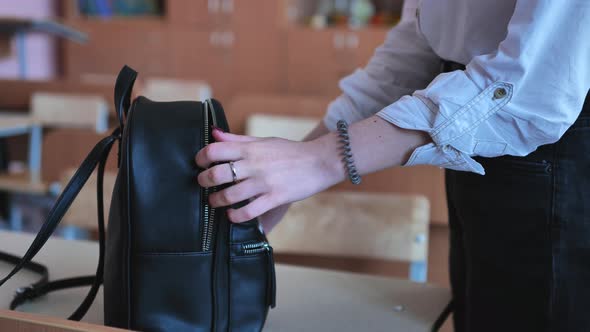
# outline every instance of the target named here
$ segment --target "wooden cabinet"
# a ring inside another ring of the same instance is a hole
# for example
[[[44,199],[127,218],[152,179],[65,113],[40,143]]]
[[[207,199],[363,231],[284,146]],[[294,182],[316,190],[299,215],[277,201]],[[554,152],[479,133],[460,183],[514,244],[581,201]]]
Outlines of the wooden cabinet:
[[[92,19],[75,19],[67,23],[89,34],[89,40],[86,44],[64,43],[64,71],[68,79],[79,81],[87,81],[87,77],[94,75],[116,75],[123,64],[128,64],[147,76],[151,75],[162,76],[170,75],[171,66],[169,29],[160,19],[114,19],[107,21]]]
[[[212,0],[175,0],[166,2],[166,18],[169,24],[182,25],[186,25],[202,27],[206,27],[213,23],[213,19],[211,14],[214,9]]]
[[[335,61],[336,51],[333,45],[334,35],[333,31],[325,30],[320,30],[316,31],[308,29],[298,28],[291,28],[287,33],[287,61],[286,65],[287,71],[287,90],[289,93],[302,94],[336,96],[338,92],[337,82],[339,78],[338,75],[338,66]]]
[[[352,31],[344,29],[335,29],[315,30],[307,28],[290,28],[287,34],[287,91],[291,93],[335,96],[339,94],[338,81],[351,73],[356,69],[365,65],[373,53],[375,48],[383,42],[387,29],[365,29],[357,31]]]
[[[73,16],[67,22],[88,33],[90,41],[83,45],[69,43],[64,45],[64,72],[70,80],[88,82],[90,77],[101,77],[105,81],[116,74],[123,64],[128,64],[138,70],[142,77],[157,76],[204,80],[212,86],[214,96],[228,99],[234,92],[284,92],[284,40],[277,22],[279,3],[274,0],[254,0],[247,2],[239,2],[232,0],[179,0],[166,2],[166,15],[161,18],[141,18],[129,19],[117,18],[106,20]]]
[[[286,71],[284,64],[284,49],[279,46],[284,44],[283,33],[277,30],[266,32],[262,29],[250,30],[251,28],[246,29],[239,29],[233,30],[235,38],[232,50],[233,56],[232,74],[234,82],[233,93],[250,93],[254,92],[263,93],[280,93],[285,91],[286,87],[285,81]]]
[[[212,86],[213,94],[217,97],[224,99],[236,93],[259,92],[280,92],[284,90],[281,58],[284,53],[282,47],[284,43],[281,32],[276,25],[278,6],[276,0],[256,0],[256,6],[250,2],[227,0],[207,1],[210,20],[208,26],[201,29],[190,26],[172,25],[173,33],[173,60],[174,72],[178,77],[205,80]]]
[[[213,95],[217,98],[224,100],[231,96],[233,84],[232,68],[233,52],[231,51],[234,38],[231,31],[227,30],[197,31],[190,29],[186,29],[174,28],[171,37],[172,45],[171,58],[173,71],[170,73],[175,77],[185,79],[196,79],[206,81],[212,88]]]

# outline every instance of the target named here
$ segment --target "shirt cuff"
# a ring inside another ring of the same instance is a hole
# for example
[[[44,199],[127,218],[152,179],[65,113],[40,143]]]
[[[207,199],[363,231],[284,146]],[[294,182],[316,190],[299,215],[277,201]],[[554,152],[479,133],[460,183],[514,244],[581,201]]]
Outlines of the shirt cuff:
[[[424,165],[430,165],[462,171],[469,171],[481,174],[485,173],[483,167],[469,156],[469,155],[458,150],[449,145],[438,145],[435,143],[429,143],[414,150],[409,159],[403,166]],[[419,130],[431,133],[434,115],[432,110],[416,97],[405,96],[399,101],[385,108],[376,114],[381,118],[401,128],[413,130]]]
[[[512,94],[512,85],[502,82],[496,82],[482,89],[475,85],[463,71],[456,71],[451,73],[439,75],[425,90],[416,91],[413,96],[406,96],[377,113],[383,119],[405,129],[426,131],[431,137],[434,142],[420,147],[413,152],[405,166],[424,164],[429,164],[441,167],[484,174],[484,168],[471,157],[475,155],[494,156],[502,154],[506,146],[505,142],[479,140],[474,133],[482,123],[508,103]],[[450,95],[448,91],[456,91]]]

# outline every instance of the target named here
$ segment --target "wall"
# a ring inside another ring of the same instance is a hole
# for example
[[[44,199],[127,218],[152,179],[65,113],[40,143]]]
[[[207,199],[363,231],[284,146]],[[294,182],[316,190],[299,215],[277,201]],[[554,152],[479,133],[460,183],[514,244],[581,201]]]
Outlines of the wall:
[[[0,79],[15,78],[23,78],[37,80],[47,80],[55,78],[57,73],[57,41],[52,37],[38,33],[25,34],[24,41],[24,48],[26,52],[24,57],[24,61],[26,68],[24,68],[25,76],[22,76],[23,68],[17,50],[17,40],[13,37],[12,44],[12,54],[8,57],[0,57]],[[38,18],[36,19],[51,18],[56,15],[54,1],[50,0],[0,0],[0,17]]]

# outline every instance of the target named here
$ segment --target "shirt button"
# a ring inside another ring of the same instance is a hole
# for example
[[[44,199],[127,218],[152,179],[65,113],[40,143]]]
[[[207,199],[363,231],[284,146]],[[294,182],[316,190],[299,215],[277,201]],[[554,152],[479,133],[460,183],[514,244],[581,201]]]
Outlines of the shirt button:
[[[505,88],[497,88],[494,92],[494,99],[500,99],[504,98],[507,94],[507,92]]]

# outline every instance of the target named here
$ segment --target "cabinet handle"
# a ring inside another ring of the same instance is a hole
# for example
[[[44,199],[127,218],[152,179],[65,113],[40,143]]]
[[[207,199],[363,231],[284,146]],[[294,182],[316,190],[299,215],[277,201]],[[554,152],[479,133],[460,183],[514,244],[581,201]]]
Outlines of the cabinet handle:
[[[347,39],[347,47],[350,48],[355,49],[359,47],[359,36],[356,34],[352,33],[351,35],[350,33]]]
[[[227,31],[223,33],[223,39],[222,37],[223,42],[223,46],[227,48],[231,48],[233,46],[235,38],[233,31]]]
[[[220,43],[220,33],[216,31],[209,33],[209,41],[212,46],[218,46]]]
[[[343,34],[339,33],[335,33],[333,37],[333,45],[335,49],[342,49],[345,45],[345,38]]]
[[[234,8],[234,1],[232,0],[222,0],[221,7],[222,12],[227,13],[225,14],[230,14],[233,12]]]
[[[212,14],[218,12],[219,10],[220,5],[219,0],[208,0],[208,13]]]

